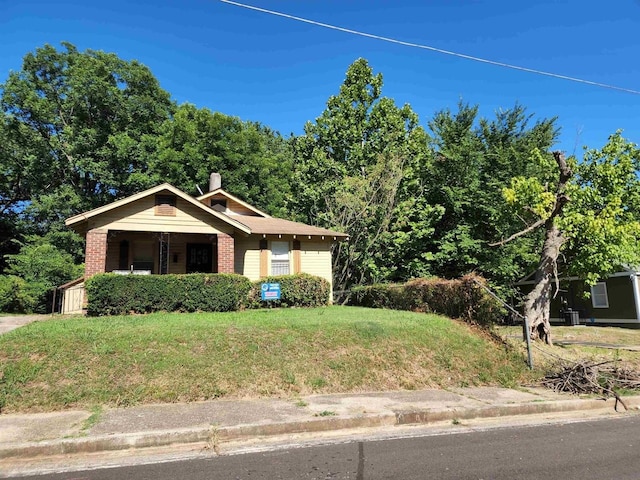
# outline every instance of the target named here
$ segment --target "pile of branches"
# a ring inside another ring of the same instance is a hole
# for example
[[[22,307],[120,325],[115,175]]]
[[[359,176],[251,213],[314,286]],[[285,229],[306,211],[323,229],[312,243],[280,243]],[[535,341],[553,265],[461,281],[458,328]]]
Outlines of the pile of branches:
[[[571,364],[563,364],[555,371],[546,375],[542,381],[542,385],[555,391],[577,394],[596,394],[608,399],[612,397],[616,399],[615,409],[617,410],[618,402],[627,410],[627,406],[617,392],[621,390],[640,390],[640,373],[635,371],[619,367],[616,363],[620,360],[612,360],[598,363],[579,362]]]

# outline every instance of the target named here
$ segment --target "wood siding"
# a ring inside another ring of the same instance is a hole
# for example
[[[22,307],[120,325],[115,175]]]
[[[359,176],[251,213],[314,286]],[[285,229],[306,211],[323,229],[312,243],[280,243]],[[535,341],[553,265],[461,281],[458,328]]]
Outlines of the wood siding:
[[[610,277],[604,280],[607,286],[608,308],[594,308],[591,298],[585,298],[584,294],[590,292],[590,287],[583,282],[575,280],[570,281],[560,280],[560,291],[551,302],[550,311],[550,318],[553,323],[564,323],[565,320],[561,314],[563,306],[563,301],[566,301],[566,306],[578,311],[581,324],[629,324],[638,323],[636,314],[633,284],[629,275]],[[528,284],[518,287],[522,295],[528,294],[532,289],[532,285]]]
[[[67,288],[62,293],[63,297],[61,311],[62,314],[79,314],[83,313],[84,299],[84,282],[82,282]]]
[[[306,273],[322,277],[332,284],[332,270],[331,243],[327,242],[310,242],[300,241],[300,271]]]
[[[89,228],[98,228],[113,230],[136,231],[215,234],[222,233],[233,233],[233,228],[204,211],[181,198],[176,198],[176,216],[161,216],[155,214],[155,196],[149,196],[110,211],[89,220]]]
[[[307,242],[301,241],[299,255],[300,271],[309,274],[319,276],[332,283],[331,242]],[[255,235],[247,238],[236,238],[235,247],[235,272],[246,276],[253,281],[260,279],[260,266],[261,262],[260,247],[261,236]],[[268,248],[265,252],[267,264],[267,275],[271,274],[271,257],[270,252],[271,240],[268,241]],[[293,273],[294,250],[289,251],[290,269]],[[278,241],[288,241],[285,239],[278,239]],[[290,249],[292,246],[292,241],[290,241]]]
[[[583,291],[589,292],[590,288],[581,282],[571,282],[568,291],[568,295],[572,303],[574,308],[579,310],[581,318],[592,319],[596,322],[600,321],[625,319],[637,321],[633,291],[633,285],[631,279],[627,276],[621,277],[611,277],[606,279],[607,293],[609,308],[594,308],[592,302],[591,298],[583,298]]]
[[[258,216],[254,211],[241,204],[238,202],[228,198],[222,194],[217,194],[204,200],[203,204],[204,203],[209,206],[212,205],[212,200],[226,200],[226,211],[222,212],[226,214],[232,216],[239,215],[254,216]]]
[[[235,272],[243,275],[254,281],[260,279],[260,252],[259,248],[260,236],[251,236],[246,238],[236,238],[235,243],[235,263],[234,268]]]

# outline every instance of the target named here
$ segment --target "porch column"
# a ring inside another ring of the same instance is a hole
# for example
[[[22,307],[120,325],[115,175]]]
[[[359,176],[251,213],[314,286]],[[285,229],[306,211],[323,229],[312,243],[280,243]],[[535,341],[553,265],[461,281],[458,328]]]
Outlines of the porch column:
[[[85,261],[85,279],[86,279],[98,273],[104,273],[106,270],[107,244],[107,230],[93,229],[87,232],[86,238]]]
[[[218,257],[217,259],[218,273],[234,273],[234,240],[232,236],[224,233],[217,234],[217,253]]]

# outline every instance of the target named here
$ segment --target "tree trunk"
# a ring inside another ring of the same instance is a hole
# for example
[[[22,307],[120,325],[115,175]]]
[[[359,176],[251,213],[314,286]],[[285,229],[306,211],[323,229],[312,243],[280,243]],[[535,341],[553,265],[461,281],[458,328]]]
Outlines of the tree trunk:
[[[552,297],[553,282],[556,275],[556,269],[557,261],[564,239],[561,232],[553,223],[553,218],[547,222],[544,244],[539,265],[536,271],[534,288],[526,297],[524,307],[524,314],[529,323],[531,339],[540,339],[551,345],[550,312],[550,305]]]
[[[561,232],[555,224],[555,219],[562,214],[564,206],[568,203],[569,199],[564,192],[566,186],[573,174],[566,162],[564,155],[560,152],[552,152],[559,168],[559,178],[556,190],[556,196],[554,208],[544,224],[545,228],[545,238],[539,264],[535,274],[535,282],[533,290],[525,297],[524,314],[529,323],[531,339],[540,339],[551,345],[551,331],[549,319],[552,296],[553,281],[557,276],[557,261],[562,246],[565,240]]]

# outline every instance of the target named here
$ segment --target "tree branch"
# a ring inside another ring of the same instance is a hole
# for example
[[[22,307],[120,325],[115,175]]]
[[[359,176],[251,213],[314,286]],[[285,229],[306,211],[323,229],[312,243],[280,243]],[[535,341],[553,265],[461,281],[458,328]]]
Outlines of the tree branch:
[[[528,227],[523,230],[512,235],[506,239],[498,242],[490,243],[489,246],[492,247],[497,246],[501,246],[514,240],[515,239],[525,235],[546,223],[547,219],[540,219]]]

